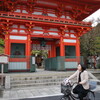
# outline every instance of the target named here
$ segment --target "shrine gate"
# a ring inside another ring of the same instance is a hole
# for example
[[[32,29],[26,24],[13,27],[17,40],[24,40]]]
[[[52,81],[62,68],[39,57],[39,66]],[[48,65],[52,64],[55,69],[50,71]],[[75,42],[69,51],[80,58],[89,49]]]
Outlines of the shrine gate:
[[[84,34],[91,30],[91,23],[87,22],[83,22],[82,20],[97,10],[100,6],[100,1],[94,0],[65,0],[0,0],[0,38],[3,38],[5,42],[5,54],[10,56],[9,60],[8,69],[10,71],[30,71],[31,65],[31,51],[34,50],[48,50],[48,58],[64,57],[64,65],[63,70],[71,69],[75,69],[77,65],[80,61],[80,37]],[[45,42],[45,46],[41,46],[41,42]]]

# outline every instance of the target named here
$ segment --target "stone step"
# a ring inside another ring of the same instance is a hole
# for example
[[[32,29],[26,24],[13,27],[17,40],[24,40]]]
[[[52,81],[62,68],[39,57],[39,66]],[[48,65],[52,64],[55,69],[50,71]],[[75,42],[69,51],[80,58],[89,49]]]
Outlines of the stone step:
[[[68,75],[63,75],[59,76],[58,75],[54,76],[41,76],[43,77],[39,76],[38,77],[36,76],[32,77],[34,76],[30,77],[26,76],[25,77],[19,76],[21,77],[11,77],[11,81],[22,80],[35,80],[46,79],[50,79],[63,78],[70,76]]]
[[[50,82],[46,83],[35,83],[37,84],[33,83],[25,84],[26,83],[22,84],[15,84],[17,85],[13,84],[11,88],[17,88],[21,87],[19,88],[28,87],[32,87],[43,86],[47,86],[56,85],[60,85],[62,83],[60,82]]]
[[[17,87],[22,86],[37,86],[42,85],[40,86],[51,85],[49,84],[54,85],[59,85],[57,84],[62,82],[64,78],[60,79],[47,79],[41,80],[43,79],[37,80],[30,80],[24,81],[26,80],[20,81],[11,82],[11,87],[16,87],[19,86]]]
[[[62,73],[48,73],[50,74],[43,72],[45,73],[37,74],[29,74],[31,73],[23,74],[19,74],[9,75],[13,78],[17,77],[16,78],[24,77],[28,76],[26,77],[32,77],[34,78],[39,77],[37,78],[41,77],[39,78],[44,77],[42,78],[47,77],[58,76],[69,75],[70,75],[74,72],[66,73],[68,72],[64,73],[66,72]]]
[[[37,83],[50,82],[61,81],[65,78],[58,78],[56,79],[46,79],[34,80],[22,80],[18,81],[20,80],[13,81],[10,83],[14,83],[12,84],[17,83]]]
[[[9,74],[10,78],[10,84],[11,88],[21,88],[24,87],[22,88],[27,87],[36,87],[47,86],[51,85],[49,86],[54,85],[60,85],[63,80],[64,79],[68,77],[74,73],[74,71],[70,72],[61,72],[47,71],[41,71],[43,72],[29,73],[23,73],[17,74],[19,73],[14,74],[16,73],[12,74]],[[89,73],[90,79],[96,79],[96,78],[93,74]],[[75,79],[71,81],[77,80]]]
[[[51,73],[53,74],[49,74],[45,75],[47,74],[32,75],[27,75],[29,74],[25,75],[21,75],[23,74],[19,75],[14,76],[16,75],[12,76],[9,77],[11,77],[10,82],[11,80],[11,88],[23,87],[26,86],[24,87],[34,86],[32,87],[37,86],[41,86],[56,85],[60,85],[63,80],[64,79],[71,75],[72,73],[67,74],[69,73],[65,74],[67,73]]]
[[[39,80],[43,79],[41,80],[52,79],[63,79],[61,78],[65,79],[63,78],[70,76],[69,74],[67,75],[68,74],[62,75],[64,74],[59,75],[55,74],[57,75],[47,75],[45,76],[41,75],[35,76],[31,76],[25,75],[27,76],[20,76],[22,75],[18,76],[10,76],[10,78],[11,82],[18,81],[22,81],[27,80],[25,81],[30,80]]]
[[[11,76],[11,81],[13,81],[20,80],[18,81],[23,80],[34,80],[47,79],[52,79],[63,78],[68,77],[66,75],[64,76],[56,76],[44,77],[31,77],[25,76],[27,77],[20,77],[22,76],[15,78],[17,77],[13,77],[13,79]]]

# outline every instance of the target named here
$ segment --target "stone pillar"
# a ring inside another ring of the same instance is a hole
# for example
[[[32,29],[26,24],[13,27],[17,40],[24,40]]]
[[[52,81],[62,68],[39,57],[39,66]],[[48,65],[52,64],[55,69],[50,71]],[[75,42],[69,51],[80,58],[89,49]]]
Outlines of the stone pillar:
[[[10,89],[10,76],[5,76],[5,89]]]

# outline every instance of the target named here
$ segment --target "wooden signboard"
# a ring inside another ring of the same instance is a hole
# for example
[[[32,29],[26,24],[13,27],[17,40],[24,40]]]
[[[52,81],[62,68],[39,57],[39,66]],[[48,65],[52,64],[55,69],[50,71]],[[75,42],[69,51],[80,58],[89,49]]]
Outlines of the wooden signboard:
[[[0,63],[3,64],[7,64],[9,62],[8,57],[8,55],[2,54],[0,56]]]

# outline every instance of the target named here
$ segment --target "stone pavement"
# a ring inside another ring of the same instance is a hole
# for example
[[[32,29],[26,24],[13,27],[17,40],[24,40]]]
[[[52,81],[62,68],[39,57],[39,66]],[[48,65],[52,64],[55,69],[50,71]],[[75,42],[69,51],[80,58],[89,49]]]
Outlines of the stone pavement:
[[[32,98],[20,99],[21,100],[61,100],[62,96],[63,95],[58,95],[60,96],[54,96],[44,97],[36,98]],[[100,93],[96,93],[95,91],[95,99],[90,99],[93,100],[100,100]],[[86,100],[85,98],[84,100]],[[67,100],[67,99],[66,98],[66,100]],[[72,99],[71,98],[71,100],[72,100]],[[77,98],[77,100],[78,100],[78,99]]]
[[[53,96],[62,95],[62,93],[60,91],[60,86],[46,86],[40,87],[41,86],[37,87],[32,87],[18,88],[11,89],[2,91],[0,91],[0,100],[17,100],[27,98],[33,98],[44,97]],[[94,92],[95,91],[100,93],[100,87],[98,84],[95,90],[94,88]]]
[[[58,96],[63,94],[60,92],[60,86],[46,86],[44,87],[38,87],[34,88],[36,87],[32,88],[32,87],[17,89],[5,90],[4,89],[2,97],[1,96],[0,100],[17,100],[27,98],[36,98],[43,97],[54,96]],[[95,89],[93,90],[100,93],[100,86],[96,86],[98,87]]]
[[[20,99],[29,98],[33,98],[44,97],[49,96],[62,95],[60,92],[60,87],[58,86],[49,86],[51,87],[47,86],[48,87],[44,86],[46,87],[41,87],[31,88],[33,87],[28,88],[16,89],[7,90],[3,91],[3,98],[0,99],[1,100],[13,100],[18,99],[16,100]]]

